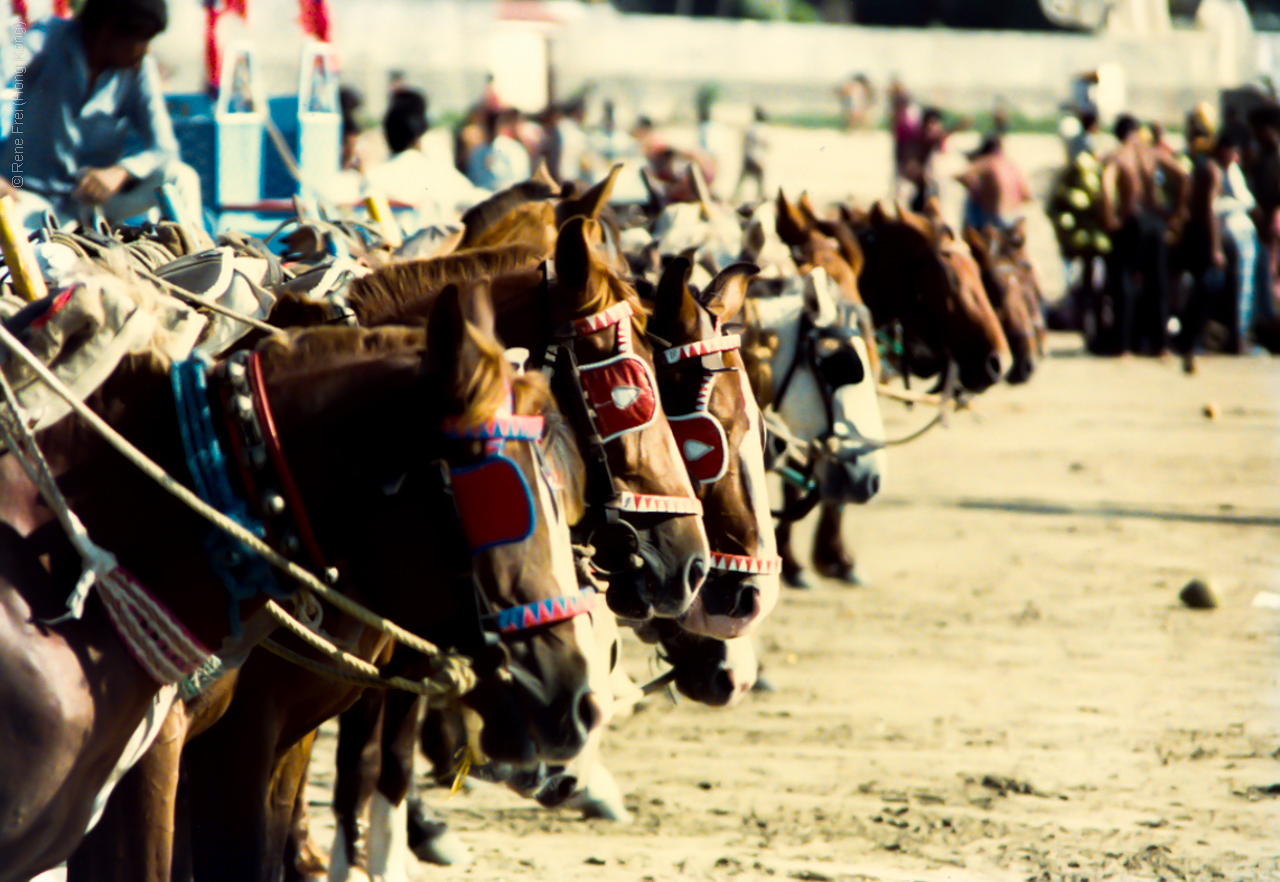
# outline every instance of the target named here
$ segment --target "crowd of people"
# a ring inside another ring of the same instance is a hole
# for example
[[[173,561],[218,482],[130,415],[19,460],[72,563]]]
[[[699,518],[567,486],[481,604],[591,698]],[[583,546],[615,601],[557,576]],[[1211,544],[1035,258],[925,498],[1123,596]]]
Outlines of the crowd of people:
[[[1068,164],[1048,205],[1065,256],[1082,267],[1069,304],[1093,352],[1160,355],[1171,349],[1182,356],[1186,369],[1194,370],[1196,352],[1208,348],[1237,353],[1258,352],[1274,346],[1280,198],[1280,105],[1262,102],[1246,115],[1234,114],[1219,120],[1209,105],[1200,105],[1186,116],[1186,149],[1173,149],[1159,125],[1144,125],[1132,115],[1122,113],[1113,124],[1114,148],[1103,150],[1097,114],[1088,108],[1078,114],[1078,130],[1067,142]]]

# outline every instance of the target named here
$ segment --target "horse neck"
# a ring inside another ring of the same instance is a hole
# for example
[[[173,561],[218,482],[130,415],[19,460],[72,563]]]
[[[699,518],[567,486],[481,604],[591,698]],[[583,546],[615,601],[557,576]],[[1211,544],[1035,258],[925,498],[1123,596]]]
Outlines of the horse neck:
[[[208,648],[217,649],[229,632],[226,596],[219,582],[203,567],[205,522],[108,447],[107,443],[78,417],[72,415],[43,433],[39,441],[72,510],[79,516],[92,540],[105,549]],[[159,370],[117,372],[86,403],[146,455],[179,481],[187,478],[168,375]],[[67,566],[78,572],[79,562],[69,544],[63,548]]]

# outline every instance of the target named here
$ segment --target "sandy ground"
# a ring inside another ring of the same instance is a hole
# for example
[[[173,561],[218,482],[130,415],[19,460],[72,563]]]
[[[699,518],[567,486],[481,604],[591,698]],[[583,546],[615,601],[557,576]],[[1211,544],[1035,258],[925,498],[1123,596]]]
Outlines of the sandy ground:
[[[822,582],[809,592],[789,591],[761,634],[762,655],[775,690],[721,711],[658,695],[609,731],[604,752],[636,819],[630,827],[581,819],[571,811],[547,811],[487,784],[447,801],[441,789],[427,794],[472,849],[467,868],[413,867],[411,878],[425,880],[574,880],[781,879],[901,882],[1083,882],[1087,880],[1280,880],[1280,612],[1263,606],[1280,585],[1280,360],[1207,358],[1190,378],[1173,361],[1086,358],[1072,335],[1055,335],[1050,357],[1027,386],[996,388],[923,438],[894,450],[885,490],[871,505],[849,512],[846,528],[866,584],[857,588]],[[887,142],[822,133],[777,133],[796,186],[823,195],[881,196],[888,178]],[[332,729],[325,729],[309,793],[319,838],[328,844]],[[1061,154],[1054,139],[1025,138],[1010,146],[1041,181]],[[1178,592],[1191,577],[1207,578],[1220,603],[1216,610],[1191,610],[1179,603]],[[927,420],[929,413],[886,403],[890,435],[901,435]],[[1059,272],[1050,244],[1040,237],[1038,254],[1049,288]],[[627,666],[640,678],[653,670],[643,648],[632,644]],[[833,184],[832,168],[852,169],[853,185]]]

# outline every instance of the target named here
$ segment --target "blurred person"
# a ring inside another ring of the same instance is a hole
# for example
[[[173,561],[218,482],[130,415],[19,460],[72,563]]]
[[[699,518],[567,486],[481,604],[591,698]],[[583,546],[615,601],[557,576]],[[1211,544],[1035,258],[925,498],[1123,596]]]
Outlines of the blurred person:
[[[909,155],[918,136],[920,128],[920,107],[910,98],[909,91],[896,79],[891,82],[889,89],[890,111],[890,124],[892,132],[894,156],[894,174],[891,188],[896,202],[899,197],[899,191],[907,179],[906,170]]]
[[[1078,111],[1077,118],[1079,125],[1078,131],[1067,140],[1066,146],[1068,163],[1075,163],[1082,154],[1087,154],[1097,159],[1100,148],[1101,129],[1098,115],[1095,109],[1088,108]]]
[[[358,112],[363,103],[363,98],[354,87],[344,85],[339,88],[339,99],[341,114],[341,150],[340,169],[359,171],[362,161],[357,146],[363,133],[363,127],[359,121]]]
[[[1220,136],[1211,152],[1197,156],[1192,169],[1189,202],[1189,218],[1177,251],[1179,268],[1191,276],[1190,296],[1179,316],[1179,331],[1173,346],[1182,356],[1184,369],[1189,373],[1194,370],[1194,352],[1199,345],[1213,305],[1226,291],[1227,244],[1219,217],[1214,210],[1214,203],[1222,192],[1225,166],[1235,162],[1235,145]]]
[[[181,161],[156,62],[148,53],[150,41],[168,27],[166,0],[87,0],[73,19],[52,18],[33,26],[24,39],[31,56],[23,77],[12,84],[20,91],[13,129],[3,146],[4,166],[10,170],[0,189],[16,198],[19,216],[28,230],[40,226],[45,212],[52,212],[59,224],[90,223],[97,212],[110,221],[121,221],[158,208],[156,189],[167,184],[173,186],[182,216],[202,224],[199,175]]]
[[[529,151],[516,136],[516,128],[520,118],[519,112],[514,109],[485,110],[485,141],[471,152],[467,167],[467,177],[474,184],[491,192],[504,189],[529,178],[532,168]]]
[[[1102,175],[1102,214],[1112,245],[1107,274],[1116,310],[1115,338],[1109,348],[1159,356],[1167,350],[1167,320],[1170,307],[1167,232],[1169,207],[1161,203],[1159,176],[1163,175],[1175,193],[1185,194],[1186,174],[1178,163],[1154,148],[1143,136],[1140,124],[1132,115],[1122,114],[1117,120],[1114,131],[1119,146],[1104,163]]]
[[[957,178],[966,191],[962,225],[983,233],[989,225],[1003,230],[1012,226],[1021,216],[1020,209],[1032,198],[1024,173],[1004,150],[1003,139],[998,135],[991,135],[969,156],[970,164]]]
[[[1280,278],[1280,106],[1269,104],[1254,108],[1247,116],[1256,148],[1252,168],[1249,173],[1255,205],[1253,216],[1260,253],[1258,263],[1256,281],[1258,294],[1255,324],[1261,342],[1274,351],[1280,347],[1280,324],[1277,320],[1277,283]]]
[[[460,213],[488,196],[488,192],[475,186],[443,157],[430,156],[424,149],[424,139],[429,131],[426,97],[419,90],[403,87],[393,95],[383,120],[383,132],[391,155],[388,160],[369,169],[365,175],[368,191],[384,196],[393,202],[412,207],[414,211],[410,233],[429,225],[455,221]]]
[[[846,131],[853,131],[867,126],[875,98],[875,90],[866,74],[859,73],[852,75],[834,90],[839,98]]]
[[[901,177],[913,187],[913,193],[909,204],[912,211],[923,212],[930,199],[937,196],[939,192],[935,169],[935,157],[945,150],[948,136],[954,128],[944,126],[941,112],[935,108],[927,108],[921,116],[919,126],[913,129],[909,127],[905,130],[902,150]]]
[[[753,185],[754,194],[752,199],[758,201],[765,198],[765,167],[769,146],[766,128],[767,116],[763,108],[756,106],[753,112],[753,121],[746,129],[743,136],[743,155],[740,174],[733,193],[731,201],[737,203],[746,200],[746,188],[749,183]]]

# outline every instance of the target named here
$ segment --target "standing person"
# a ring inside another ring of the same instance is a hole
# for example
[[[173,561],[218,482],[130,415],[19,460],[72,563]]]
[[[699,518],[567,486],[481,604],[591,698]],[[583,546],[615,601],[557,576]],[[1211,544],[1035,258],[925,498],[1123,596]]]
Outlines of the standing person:
[[[1280,278],[1280,105],[1263,105],[1249,112],[1248,121],[1258,149],[1251,169],[1252,191],[1255,199],[1254,220],[1260,252],[1256,280],[1259,293],[1257,323],[1261,332],[1261,342],[1274,350],[1280,337],[1276,332],[1277,283]]]
[[[460,213],[488,196],[487,192],[476,187],[443,157],[429,155],[424,148],[424,139],[429,130],[426,98],[420,91],[402,86],[392,97],[383,120],[383,132],[391,155],[388,160],[368,170],[366,180],[368,189],[394,202],[413,207],[415,215],[410,233],[429,225],[455,221]]]
[[[837,87],[836,93],[839,98],[846,131],[851,132],[865,126],[875,97],[875,90],[866,74],[858,73],[851,76]]]
[[[485,111],[485,141],[470,153],[467,176],[473,184],[490,191],[496,191],[504,189],[529,178],[532,172],[529,152],[524,145],[516,136],[516,126],[519,120],[519,111],[509,108],[496,111]]]
[[[1075,163],[1082,154],[1086,154],[1096,159],[1099,153],[1100,129],[1099,117],[1096,110],[1090,108],[1080,110],[1077,114],[1080,130],[1070,137],[1066,142],[1067,160],[1069,164]]]
[[[920,132],[921,123],[919,106],[911,100],[909,93],[901,83],[895,79],[889,86],[889,96],[891,112],[890,122],[893,138],[894,160],[894,172],[891,191],[895,202],[900,200],[900,190],[903,184],[908,181],[907,166]]]
[[[1172,193],[1179,194],[1172,212],[1180,210],[1181,196],[1186,190],[1186,174],[1178,164],[1145,142],[1137,119],[1125,113],[1118,118],[1114,132],[1119,145],[1104,164],[1102,178],[1102,210],[1104,223],[1111,235],[1112,248],[1107,273],[1115,307],[1115,337],[1105,349],[1118,352],[1129,351],[1158,355],[1167,351],[1167,320],[1170,307],[1168,278],[1169,268],[1166,234],[1168,223],[1167,208],[1162,205],[1159,176],[1163,175]]]
[[[923,212],[930,199],[938,195],[938,184],[934,167],[936,155],[944,150],[950,130],[943,125],[941,112],[935,108],[928,108],[922,114],[919,127],[911,134],[906,137],[903,151],[902,176],[915,189],[909,205],[913,211]]]
[[[1179,332],[1174,342],[1175,349],[1181,354],[1185,372],[1194,372],[1194,356],[1213,306],[1229,289],[1226,273],[1229,257],[1227,236],[1220,216],[1215,209],[1218,201],[1225,193],[1226,169],[1235,164],[1238,158],[1238,146],[1227,132],[1222,132],[1211,152],[1196,156],[1190,181],[1189,216],[1180,244],[1179,253],[1181,268],[1190,274],[1192,281],[1191,295],[1179,317]],[[1238,349],[1242,340],[1235,344]]]
[[[970,166],[957,177],[966,190],[963,225],[982,233],[989,225],[1004,230],[1011,226],[1018,218],[1021,207],[1031,200],[1031,195],[1025,176],[1015,162],[1005,152],[1002,138],[998,135],[987,136],[977,151],[970,155]]]
[[[180,162],[178,146],[163,95],[158,67],[148,53],[150,41],[166,28],[168,21],[165,0],[87,0],[73,20],[48,19],[26,33],[26,46],[31,55],[23,76],[14,83],[19,95],[13,130],[3,146],[3,164],[8,171],[0,191],[16,196],[20,218],[29,230],[39,226],[46,211],[52,211],[60,224],[90,221],[97,210],[109,221],[125,220],[157,207],[156,189],[167,183],[174,186],[184,216],[198,223],[202,220],[199,179],[194,170]]]
[[[731,201],[738,202],[745,198],[745,188],[749,181],[754,185],[754,200],[765,199],[765,164],[768,151],[768,138],[765,129],[767,117],[763,109],[758,106],[753,111],[753,122],[747,127],[743,137],[743,155],[741,171]]]

